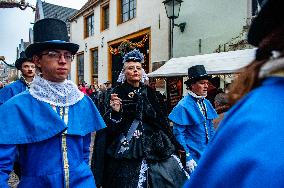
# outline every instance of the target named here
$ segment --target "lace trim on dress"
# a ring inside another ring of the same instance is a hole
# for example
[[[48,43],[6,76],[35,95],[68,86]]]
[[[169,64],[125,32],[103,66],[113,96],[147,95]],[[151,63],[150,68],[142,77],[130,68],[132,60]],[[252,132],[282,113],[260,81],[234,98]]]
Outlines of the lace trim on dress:
[[[180,160],[177,156],[172,154],[171,156],[177,161],[180,167],[185,174],[188,179],[190,179],[190,176],[184,168]]]
[[[145,174],[148,169],[148,166],[145,159],[143,159],[142,162],[139,176],[139,180],[138,183],[137,188],[143,188],[143,181],[144,183],[147,179]]]
[[[30,88],[30,92],[33,97],[40,101],[42,101],[48,103],[52,105],[65,107],[66,106],[70,106],[76,103],[81,100],[84,96],[84,95],[73,82],[69,80],[65,80],[64,82],[60,82],[60,83],[48,81],[39,76],[36,76],[32,82]]]

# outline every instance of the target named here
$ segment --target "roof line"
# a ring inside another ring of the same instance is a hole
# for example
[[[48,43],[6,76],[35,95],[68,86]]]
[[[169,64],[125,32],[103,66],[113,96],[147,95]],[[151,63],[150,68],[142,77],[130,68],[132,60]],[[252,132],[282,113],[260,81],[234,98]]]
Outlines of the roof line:
[[[70,17],[69,18],[70,21],[72,21],[78,17],[91,7],[101,1],[99,0],[95,0],[97,1],[93,1],[91,4],[87,5],[86,5],[89,1],[83,6],[80,10]]]

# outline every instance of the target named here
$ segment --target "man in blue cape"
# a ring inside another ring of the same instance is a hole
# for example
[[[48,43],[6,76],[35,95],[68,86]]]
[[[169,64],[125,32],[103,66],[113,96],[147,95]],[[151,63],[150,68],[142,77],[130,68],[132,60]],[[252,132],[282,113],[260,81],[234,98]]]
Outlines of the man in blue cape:
[[[284,118],[283,114],[284,104],[284,21],[284,0],[267,0],[261,9],[257,17],[253,19],[248,35],[248,42],[253,45],[258,47],[255,55],[255,59],[244,69],[230,87],[229,97],[230,101],[234,106],[228,111],[220,125],[213,139],[210,143],[199,162],[199,165],[193,174],[185,187],[197,188],[280,188],[284,187],[284,180],[283,176],[284,172],[284,139],[283,135],[284,131]]]
[[[206,99],[208,87],[208,81],[211,77],[207,73],[203,65],[196,65],[188,68],[188,79],[185,83],[190,93],[186,96],[177,104],[169,115],[169,119],[174,123],[173,131],[176,138],[183,147],[186,153],[186,168],[189,173],[192,173],[197,165],[197,163],[210,139],[214,136],[214,129],[212,120],[217,118],[217,114],[210,102]]]
[[[6,86],[1,90],[0,91],[0,105],[1,105],[14,96],[28,89],[35,75],[35,65],[32,61],[31,59],[27,58],[25,53],[24,51],[20,53],[20,58],[17,59],[15,63],[15,67],[19,70],[21,71],[21,75],[20,79]],[[20,169],[18,161],[16,160],[14,164],[14,171],[19,177],[20,175]]]
[[[24,51],[20,53],[20,58],[16,60],[15,65],[17,69],[21,71],[22,75],[21,75],[20,79],[6,86],[2,89],[0,91],[0,105],[2,104],[12,97],[24,91],[29,88],[30,84],[32,81],[35,75],[35,66],[31,59],[28,59],[26,56]]]
[[[32,58],[41,74],[35,77],[29,89],[5,102],[0,108],[1,127],[0,132],[0,187],[8,187],[7,181],[12,168],[16,153],[19,152],[19,161],[21,169],[21,177],[18,187],[39,187],[43,188],[48,187],[60,188],[67,187],[95,187],[95,182],[91,171],[88,164],[89,160],[89,150],[91,138],[91,132],[104,128],[105,124],[98,111],[94,105],[91,99],[78,90],[77,86],[71,81],[67,79],[73,58],[79,47],[77,44],[69,42],[66,23],[57,19],[48,18],[37,21],[34,25],[34,43],[28,46],[25,52],[28,58]]]

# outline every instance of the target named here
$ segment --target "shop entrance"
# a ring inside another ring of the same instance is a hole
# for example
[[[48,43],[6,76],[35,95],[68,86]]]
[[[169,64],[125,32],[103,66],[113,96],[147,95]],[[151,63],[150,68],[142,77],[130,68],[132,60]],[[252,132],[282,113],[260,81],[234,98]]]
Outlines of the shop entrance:
[[[150,34],[146,33],[132,38],[130,36],[128,39],[120,40],[120,42],[116,43],[113,44],[109,46],[110,50],[110,67],[109,77],[111,77],[110,81],[111,80],[112,80],[113,86],[117,85],[116,81],[117,81],[119,75],[122,69],[123,65],[122,63],[124,54],[134,49],[138,49],[144,56],[144,62],[142,66],[146,73],[150,72],[149,71],[150,61],[150,50],[149,39],[149,35]]]

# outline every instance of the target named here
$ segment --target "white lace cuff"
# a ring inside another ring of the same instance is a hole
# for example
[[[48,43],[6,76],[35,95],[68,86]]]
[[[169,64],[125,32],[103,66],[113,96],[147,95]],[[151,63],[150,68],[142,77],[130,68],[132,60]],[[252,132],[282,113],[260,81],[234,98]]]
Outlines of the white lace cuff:
[[[192,173],[197,166],[197,163],[192,159],[186,162],[186,168],[188,172]]]

